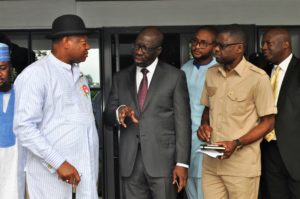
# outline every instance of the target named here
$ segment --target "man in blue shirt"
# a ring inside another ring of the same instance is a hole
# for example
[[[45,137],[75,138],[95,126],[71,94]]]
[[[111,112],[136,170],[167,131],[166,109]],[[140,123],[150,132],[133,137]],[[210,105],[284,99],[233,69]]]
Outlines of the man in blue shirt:
[[[192,137],[191,160],[190,167],[188,173],[188,181],[186,189],[186,192],[189,199],[202,199],[203,197],[201,185],[202,159],[202,153],[195,152],[201,143],[197,136],[197,130],[200,125],[201,121],[201,116],[204,109],[204,106],[200,104],[200,99],[204,84],[205,80],[206,73],[208,68],[217,63],[216,62],[212,55],[216,37],[216,30],[212,27],[206,26],[200,28],[195,34],[191,40],[191,53],[193,58],[183,65],[181,69],[185,72],[187,79],[190,101],[192,124]]]
[[[24,199],[25,183],[25,176],[23,164],[23,160],[22,147],[19,146],[13,131],[14,103],[14,90],[11,84],[11,72],[12,68],[8,45],[0,42],[0,198],[19,199]]]

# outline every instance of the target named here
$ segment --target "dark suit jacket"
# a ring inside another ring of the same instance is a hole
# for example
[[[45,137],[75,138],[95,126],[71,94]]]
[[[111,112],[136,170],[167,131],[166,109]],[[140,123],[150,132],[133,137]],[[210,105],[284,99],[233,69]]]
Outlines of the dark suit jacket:
[[[191,143],[191,127],[189,98],[185,74],[180,70],[165,63],[159,61],[153,75],[145,102],[143,113],[138,109],[136,79],[136,66],[132,66],[119,72],[114,76],[112,88],[106,107],[104,114],[104,120],[109,125],[117,124],[116,115],[116,109],[121,105],[127,105],[133,108],[139,120],[139,124],[133,124],[129,118],[126,122],[127,128],[120,127],[121,134],[120,137],[120,159],[121,175],[127,177],[131,175],[135,161],[138,148],[138,143],[140,140],[141,151],[144,164],[148,175],[155,177],[171,177],[172,171],[177,162],[187,164],[189,164]]]
[[[277,104],[278,112],[276,116],[275,125],[275,129],[279,150],[281,154],[283,160],[288,170],[291,175],[295,180],[300,181],[300,142],[300,60],[293,56],[285,74],[280,91]]]

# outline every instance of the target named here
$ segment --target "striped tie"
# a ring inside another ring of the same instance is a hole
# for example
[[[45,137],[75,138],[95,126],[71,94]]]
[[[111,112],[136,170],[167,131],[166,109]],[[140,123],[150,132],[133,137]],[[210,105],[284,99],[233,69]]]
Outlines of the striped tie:
[[[275,65],[275,69],[271,78],[271,83],[273,91],[274,100],[276,101],[278,92],[278,82],[280,69],[279,65]],[[274,128],[272,131],[268,133],[265,137],[265,138],[269,143],[272,140],[276,140],[276,136]]]

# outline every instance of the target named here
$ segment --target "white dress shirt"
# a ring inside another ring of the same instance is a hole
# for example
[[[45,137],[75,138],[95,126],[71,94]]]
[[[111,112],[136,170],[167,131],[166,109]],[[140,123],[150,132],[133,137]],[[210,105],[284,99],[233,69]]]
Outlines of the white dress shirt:
[[[291,53],[288,57],[279,64],[280,70],[279,69],[278,85],[278,89],[275,91],[277,92],[276,95],[275,104],[277,104],[279,94],[283,80],[289,64],[292,58],[292,54]],[[272,76],[275,70],[275,66],[272,71]]]
[[[8,94],[4,94],[3,97],[3,112],[5,113],[7,109],[8,104],[10,97],[10,93],[6,93]]]
[[[152,78],[158,62],[158,58],[157,58],[152,62],[153,63],[145,68],[148,70],[148,73],[146,74],[148,82],[148,88],[149,88]],[[136,84],[137,92],[138,94],[139,87],[141,82],[143,78],[143,73],[140,71],[144,68],[142,67],[137,66],[136,75]]]

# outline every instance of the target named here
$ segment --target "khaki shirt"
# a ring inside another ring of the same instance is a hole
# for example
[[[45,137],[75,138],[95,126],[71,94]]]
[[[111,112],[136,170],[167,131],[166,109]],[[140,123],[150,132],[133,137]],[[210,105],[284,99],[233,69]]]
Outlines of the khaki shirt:
[[[239,138],[248,132],[258,124],[260,117],[276,113],[277,110],[274,104],[274,100],[270,81],[268,76],[264,71],[249,63],[244,57],[239,64],[229,73],[227,74],[221,65],[216,65],[210,68],[207,73],[205,85],[201,99],[201,103],[209,108],[210,125],[213,129],[211,140],[212,143],[219,141],[230,141]],[[229,159],[221,160],[209,157],[205,155],[203,162],[203,170],[213,172],[218,175],[226,175],[250,177],[259,176],[261,172],[260,147],[261,138],[260,140],[245,146],[240,150],[235,151]]]

